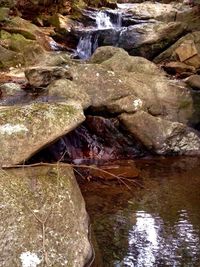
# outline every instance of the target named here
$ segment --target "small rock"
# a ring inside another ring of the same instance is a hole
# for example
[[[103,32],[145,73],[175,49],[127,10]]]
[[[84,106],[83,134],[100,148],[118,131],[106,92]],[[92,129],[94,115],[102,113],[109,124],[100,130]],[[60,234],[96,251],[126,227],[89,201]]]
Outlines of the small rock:
[[[65,69],[61,67],[32,67],[25,70],[25,75],[29,83],[32,87],[37,87],[35,88],[41,87],[45,87],[49,85],[52,81],[63,78],[68,79],[72,79],[72,77],[68,70]]]
[[[200,75],[192,75],[186,79],[185,82],[191,87],[196,90],[200,90]]]

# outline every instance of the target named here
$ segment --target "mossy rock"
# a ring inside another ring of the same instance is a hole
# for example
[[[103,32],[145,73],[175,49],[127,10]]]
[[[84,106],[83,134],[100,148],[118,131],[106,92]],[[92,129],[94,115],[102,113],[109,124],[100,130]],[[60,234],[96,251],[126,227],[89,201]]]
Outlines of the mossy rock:
[[[52,104],[43,103],[37,103],[21,106],[14,106],[0,107],[0,144],[1,148],[0,155],[0,166],[8,166],[23,162],[45,146],[51,143],[77,127],[84,119],[83,111],[81,105],[77,102],[71,102]]]
[[[9,12],[9,8],[4,7],[0,7],[0,22],[5,21],[7,19],[8,19]]]
[[[3,208],[0,209],[1,222],[0,223],[0,234],[2,237],[0,246],[1,250],[1,265],[5,267],[18,266],[32,266],[43,267],[48,259],[48,266],[83,267],[91,259],[92,253],[92,248],[88,236],[89,223],[84,201],[74,175],[72,168],[68,166],[65,167],[57,166],[21,168],[6,170],[0,170],[0,191],[1,189],[0,203]]]

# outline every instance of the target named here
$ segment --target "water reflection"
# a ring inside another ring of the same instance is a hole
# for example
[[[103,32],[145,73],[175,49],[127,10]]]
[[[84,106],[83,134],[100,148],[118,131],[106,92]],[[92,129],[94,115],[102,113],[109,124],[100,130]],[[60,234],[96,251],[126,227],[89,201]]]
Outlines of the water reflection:
[[[199,235],[195,231],[193,226],[189,221],[187,211],[183,210],[180,213],[180,217],[177,223],[170,230],[167,224],[166,226],[161,218],[152,215],[143,211],[136,212],[136,222],[128,234],[128,241],[129,245],[127,254],[121,263],[117,262],[116,261],[115,266],[140,267],[167,266],[196,266],[194,264],[198,262],[199,248]],[[184,259],[184,264],[188,263],[190,265],[183,265],[183,257]]]
[[[92,220],[97,241],[103,260],[103,267],[200,267],[200,163],[200,159],[189,159],[166,160],[166,159],[146,162],[136,163],[136,167],[140,169],[142,186],[139,188],[133,187],[131,196],[129,190],[125,187],[118,187],[110,184],[96,187],[90,187],[95,184],[87,184],[83,191],[87,206],[87,208]],[[101,265],[93,265],[96,267]]]

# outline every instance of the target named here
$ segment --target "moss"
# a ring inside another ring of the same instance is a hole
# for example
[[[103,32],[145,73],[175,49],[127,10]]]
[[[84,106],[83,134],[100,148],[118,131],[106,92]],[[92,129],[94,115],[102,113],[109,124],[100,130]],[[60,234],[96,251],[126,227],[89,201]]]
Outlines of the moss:
[[[1,40],[10,39],[11,38],[11,34],[8,32],[4,30],[1,30],[0,33],[0,38]]]

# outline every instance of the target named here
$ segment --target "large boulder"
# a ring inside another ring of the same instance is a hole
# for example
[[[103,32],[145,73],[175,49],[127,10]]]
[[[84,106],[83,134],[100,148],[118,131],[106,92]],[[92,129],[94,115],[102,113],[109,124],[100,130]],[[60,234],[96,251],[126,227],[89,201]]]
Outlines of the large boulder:
[[[157,55],[170,45],[174,43],[183,33],[186,29],[185,24],[180,22],[171,22],[167,23],[159,22],[152,23],[143,23],[138,25],[130,26],[123,30],[120,34],[118,42],[118,46],[123,48],[128,51],[132,55],[137,55],[145,57],[151,59]],[[107,42],[106,45],[110,45]]]
[[[117,102],[114,108],[114,112],[121,112],[121,109],[133,111],[135,104],[137,110],[142,102],[142,108],[154,115],[160,115],[170,120],[185,123],[192,121],[192,117],[194,112],[193,107],[193,101],[190,90],[183,83],[175,81],[170,81],[160,69],[153,63],[144,58],[138,57],[131,57],[119,47],[116,53],[116,47],[113,57],[109,51],[107,60],[104,51],[108,47],[103,47],[96,50],[96,51],[92,58],[92,62],[95,62],[96,58],[95,54],[97,53],[98,62],[102,64],[80,64],[72,67],[73,82],[79,85],[84,84],[84,89],[91,99],[93,107],[100,108],[104,107],[113,111],[113,105],[115,101],[119,102],[120,99],[125,98],[123,102],[124,107],[117,109],[118,104]],[[127,102],[128,96],[133,100]],[[100,58],[100,50],[102,53],[102,61]]]
[[[130,22],[134,19],[147,20],[153,19],[165,22],[176,21],[178,21],[183,22],[187,24],[188,29],[193,30],[195,30],[200,29],[199,22],[200,21],[199,17],[198,8],[194,6],[194,7],[184,4],[180,2],[174,2],[166,4],[162,3],[147,1],[143,1],[143,3],[139,3],[119,5],[120,8],[123,8],[122,19],[124,22],[132,23]]]
[[[77,127],[84,119],[81,105],[77,102],[72,102],[67,103],[47,104],[49,103],[36,103],[20,106],[10,106],[0,107],[0,144],[1,148],[0,157],[0,166],[8,166],[20,163],[22,163],[43,147],[51,143]]]
[[[51,266],[82,267],[90,262],[92,255],[92,248],[89,241],[89,223],[84,201],[71,168],[70,167],[50,166],[48,167],[38,167],[3,170],[0,171],[0,191],[1,189],[0,203],[1,207],[0,212],[1,219],[0,230],[1,265],[5,267],[15,266],[32,267],[40,267],[46,265]]]
[[[161,118],[152,116],[144,111],[140,111],[133,114],[123,114],[119,116],[120,120],[124,125],[133,135],[136,138],[142,142],[142,144],[150,150],[158,154],[171,154],[173,153],[181,155],[195,155],[200,154],[200,138],[199,134],[192,129],[181,123],[176,122],[172,122]]]

